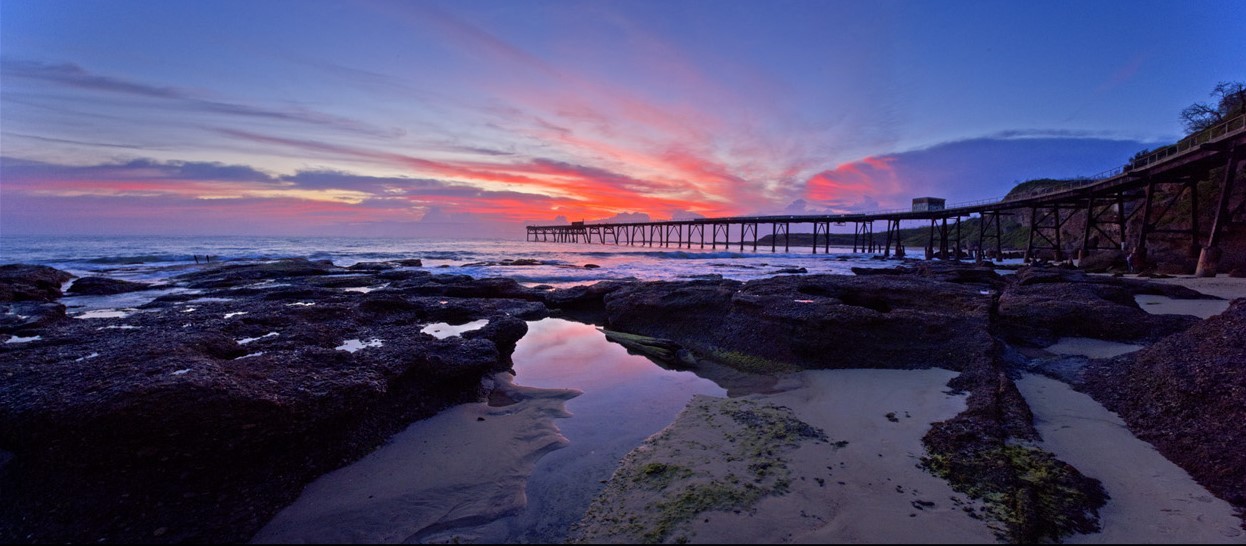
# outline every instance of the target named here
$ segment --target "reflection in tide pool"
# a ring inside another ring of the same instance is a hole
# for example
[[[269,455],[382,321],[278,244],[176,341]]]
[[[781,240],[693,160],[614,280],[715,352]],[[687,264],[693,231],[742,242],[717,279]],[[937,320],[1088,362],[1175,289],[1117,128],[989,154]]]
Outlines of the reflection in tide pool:
[[[439,339],[443,339],[453,336],[457,336],[463,333],[479,329],[487,325],[489,321],[486,319],[481,319],[458,325],[453,325],[446,323],[436,323],[425,326],[420,332],[432,335]]]
[[[124,318],[133,313],[133,310],[103,309],[99,309],[85,312],[75,316],[75,318],[84,319],[120,318]]]
[[[556,423],[571,444],[548,454],[539,461],[527,485],[528,507],[521,513],[472,530],[451,531],[446,535],[460,535],[474,542],[564,543],[570,525],[577,521],[614,470],[619,460],[649,436],[669,425],[695,394],[726,396],[724,389],[690,372],[666,370],[643,357],[628,354],[622,346],[609,342],[594,326],[558,319],[528,322],[529,330],[517,345],[514,355],[515,383],[532,387],[582,390],[582,395],[568,401],[565,408],[573,415]]]

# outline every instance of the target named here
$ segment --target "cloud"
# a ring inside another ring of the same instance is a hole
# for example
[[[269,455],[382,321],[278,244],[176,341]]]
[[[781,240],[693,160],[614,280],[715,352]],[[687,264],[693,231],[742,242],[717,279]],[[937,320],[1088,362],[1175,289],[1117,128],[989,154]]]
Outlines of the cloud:
[[[637,212],[624,212],[605,218],[598,219],[592,221],[599,223],[643,223],[650,222],[651,218],[649,214]],[[566,217],[560,217],[565,220]]]
[[[783,208],[783,212],[788,214],[797,215],[806,214],[809,210],[809,205],[807,201],[803,199],[798,199]]]
[[[38,61],[5,58],[0,60],[0,73],[9,78],[21,78],[68,88],[126,95],[151,99],[159,99],[188,110],[251,118],[282,121],[317,126],[380,137],[395,138],[404,135],[406,131],[396,128],[385,128],[343,117],[299,107],[280,109],[207,99],[190,92],[173,87],[152,85],[93,73],[74,63],[51,64]]]
[[[705,218],[704,215],[695,212],[680,210],[672,211],[671,216],[671,220],[691,220]]]
[[[1012,130],[1000,131],[986,136],[977,140],[988,139],[1010,139],[1033,138],[1101,138],[1110,139],[1115,136],[1113,132],[1107,131],[1072,130],[1046,129],[1016,129]]]
[[[442,35],[453,53],[462,53],[467,78],[480,77],[479,86],[495,97],[485,112],[492,118],[487,127],[522,137],[547,150],[540,154],[524,153],[536,163],[551,161],[576,170],[597,169],[585,177],[603,181],[602,170],[631,179],[614,178],[608,183],[631,190],[637,180],[651,187],[649,193],[690,203],[688,207],[657,205],[662,209],[683,208],[710,215],[746,213],[753,207],[773,207],[790,200],[804,178],[826,163],[827,149],[835,149],[824,129],[800,122],[806,113],[784,113],[783,86],[770,83],[740,86],[756,78],[731,78],[738,75],[761,76],[759,72],[726,58],[711,59],[712,65],[732,69],[706,73],[703,58],[694,58],[619,14],[604,10],[609,17],[594,22],[629,38],[623,47],[612,46],[610,72],[568,64],[552,65],[536,54],[467,19],[423,5],[418,7],[376,6],[395,18]],[[575,35],[558,42],[570,47],[581,45]]]
[[[313,189],[352,189],[382,194],[402,194],[415,190],[422,190],[448,187],[447,183],[440,180],[425,178],[393,177],[376,177],[356,174],[342,171],[320,170],[305,170],[295,174],[281,177],[282,181],[292,183],[298,187]]]
[[[76,88],[119,93],[157,98],[174,99],[182,99],[186,98],[182,93],[171,87],[154,86],[93,74],[73,63],[50,64],[37,61],[4,58],[0,60],[0,69],[6,76],[39,80]]]
[[[896,161],[895,156],[880,156],[878,157],[867,157],[857,161],[841,164],[834,168],[815,174],[806,182],[806,196],[810,201],[826,205],[832,202],[841,202],[846,198],[858,198],[869,195],[886,195],[890,197],[896,195],[901,189],[900,181],[892,163]]]
[[[296,139],[223,128],[216,131],[238,138],[269,144],[275,144],[350,159],[406,169],[417,177],[434,177],[461,185],[472,185],[486,191],[507,191],[549,196],[561,206],[570,207],[579,216],[594,217],[635,209],[638,203],[644,203],[655,211],[715,209],[694,195],[689,196],[680,186],[630,176],[606,169],[544,158],[517,159],[505,162],[432,160],[405,154],[336,144],[305,139]],[[516,212],[515,207],[507,207],[507,215]],[[517,217],[535,217],[530,211]]]
[[[820,206],[847,211],[877,205],[875,209],[905,208],[913,197],[930,196],[947,198],[949,204],[1001,197],[1017,183],[1036,178],[1070,178],[1091,176],[1123,163],[1136,151],[1148,146],[1140,141],[1066,137],[1034,137],[1018,138],[994,136],[943,143],[923,149],[863,158],[816,174],[808,179],[805,186],[805,199]],[[1105,159],[1119,157],[1119,163]]]
[[[7,181],[15,184],[26,183],[36,184],[42,180],[68,179],[93,180],[163,180],[249,182],[272,182],[276,180],[273,176],[245,165],[232,165],[216,162],[171,161],[163,162],[147,159],[136,159],[121,163],[103,164],[85,166],[63,165],[0,156],[0,167]]]
[[[119,148],[141,150],[151,149],[151,147],[144,146],[110,143],[104,142],[67,139],[56,138],[9,132],[2,133],[7,136],[36,140],[43,142],[58,144],[68,144],[81,146],[98,147]]]

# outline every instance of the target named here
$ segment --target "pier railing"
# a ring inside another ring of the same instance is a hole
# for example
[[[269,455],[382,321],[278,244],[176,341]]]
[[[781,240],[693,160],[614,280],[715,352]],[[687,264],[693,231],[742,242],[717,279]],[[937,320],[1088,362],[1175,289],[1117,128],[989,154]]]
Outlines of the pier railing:
[[[1157,149],[1147,155],[1133,159],[1126,168],[1135,169],[1142,168],[1181,154],[1205,144],[1214,142],[1243,130],[1246,126],[1246,115],[1239,116],[1226,120],[1202,131],[1186,137],[1175,144]]]

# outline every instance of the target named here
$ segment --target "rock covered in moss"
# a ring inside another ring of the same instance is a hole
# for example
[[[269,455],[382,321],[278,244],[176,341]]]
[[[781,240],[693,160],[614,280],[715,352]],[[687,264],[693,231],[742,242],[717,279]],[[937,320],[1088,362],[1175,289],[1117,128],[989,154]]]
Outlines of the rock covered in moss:
[[[789,464],[792,452],[805,443],[830,443],[825,432],[798,419],[790,408],[746,399],[725,399],[696,395],[671,426],[646,440],[644,444],[627,455],[602,491],[593,501],[584,518],[573,527],[569,543],[641,543],[686,542],[701,515],[719,511],[750,511],[765,497],[787,493],[793,479]],[[679,432],[704,427],[715,432],[704,436]]]

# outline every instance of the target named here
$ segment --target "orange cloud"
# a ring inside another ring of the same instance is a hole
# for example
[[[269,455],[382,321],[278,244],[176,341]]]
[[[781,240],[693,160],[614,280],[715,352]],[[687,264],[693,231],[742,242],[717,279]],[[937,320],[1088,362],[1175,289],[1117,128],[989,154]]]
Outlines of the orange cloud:
[[[893,166],[894,158],[886,156],[868,157],[852,162],[839,165],[835,168],[817,173],[807,180],[805,190],[805,198],[817,204],[826,204],[861,201],[864,197],[877,200],[879,196],[891,196],[899,194],[901,189],[901,182]]]

